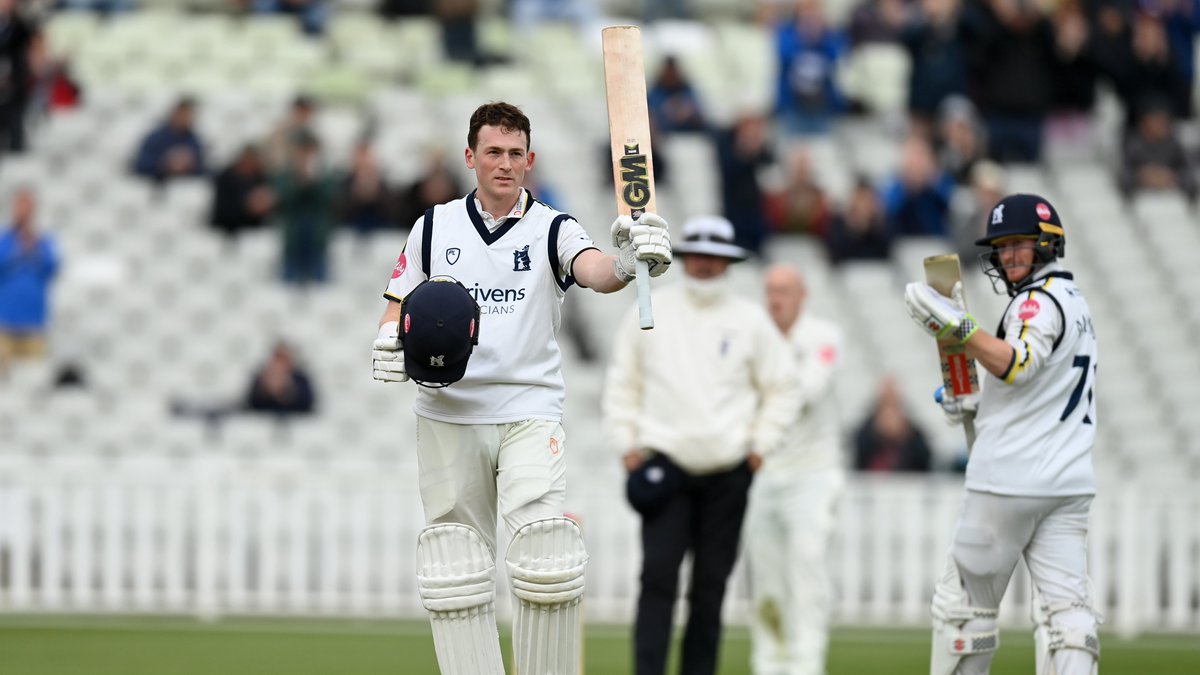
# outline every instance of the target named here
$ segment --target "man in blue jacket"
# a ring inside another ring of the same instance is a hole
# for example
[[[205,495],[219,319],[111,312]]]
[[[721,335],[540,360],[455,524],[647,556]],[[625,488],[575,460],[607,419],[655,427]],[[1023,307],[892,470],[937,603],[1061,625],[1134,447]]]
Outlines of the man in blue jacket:
[[[59,256],[51,238],[36,231],[33,225],[35,198],[29,189],[20,189],[14,196],[12,224],[0,236],[0,374],[5,373],[13,360],[21,358],[36,358],[45,354],[50,285],[58,268]]]

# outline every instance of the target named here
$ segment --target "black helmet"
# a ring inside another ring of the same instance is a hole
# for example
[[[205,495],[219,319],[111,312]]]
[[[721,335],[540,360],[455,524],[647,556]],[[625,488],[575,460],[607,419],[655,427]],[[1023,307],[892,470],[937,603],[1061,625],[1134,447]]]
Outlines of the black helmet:
[[[399,338],[403,346],[406,372],[413,381],[424,386],[440,388],[461,380],[464,376],[468,360],[478,339],[481,310],[468,290],[459,282],[449,277],[435,277],[418,285],[403,300],[399,325]]]
[[[993,247],[990,251],[980,254],[981,263],[987,276],[1004,283],[1011,296],[1015,290],[1002,269],[995,243],[999,240],[1015,237],[1035,239],[1034,254],[1034,270],[1064,256],[1065,249],[1065,233],[1057,211],[1045,197],[1031,194],[1012,194],[1003,199],[991,210],[985,236],[977,240],[976,245]]]

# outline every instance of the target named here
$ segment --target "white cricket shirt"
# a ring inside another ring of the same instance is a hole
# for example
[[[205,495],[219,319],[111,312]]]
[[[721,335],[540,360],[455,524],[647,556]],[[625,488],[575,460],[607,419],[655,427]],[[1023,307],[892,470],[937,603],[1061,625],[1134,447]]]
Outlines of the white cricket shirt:
[[[537,201],[523,189],[512,211],[499,221],[483,211],[473,191],[469,196],[435,207],[429,251],[430,270],[423,269],[424,218],[415,222],[384,295],[398,302],[427,277],[443,275],[455,278],[469,290],[482,309],[478,340],[462,380],[442,389],[420,388],[414,409],[421,416],[450,423],[495,424],[534,419],[561,421],[565,390],[556,335],[560,322],[562,300],[573,280],[569,275],[572,262],[580,252],[596,246],[577,221]],[[551,241],[552,224],[558,221],[557,239]]]
[[[793,425],[785,436],[779,451],[770,455],[764,462],[764,470],[778,471],[806,471],[839,468],[843,465],[840,449],[841,440],[837,402],[833,394],[834,375],[839,363],[842,345],[841,332],[837,325],[824,319],[804,313],[790,329],[787,339],[796,357],[797,371],[801,394],[801,407]]]
[[[1022,286],[1007,308],[997,335],[1014,347],[1014,357],[1003,379],[988,374],[984,380],[976,424],[977,437],[967,466],[966,487],[972,490],[1011,495],[1034,496],[1094,495],[1095,480],[1091,454],[1097,422],[1094,392],[1097,368],[1097,344],[1089,307],[1071,275],[1055,263],[1040,270],[1034,279]]]
[[[640,331],[635,306],[623,320],[616,335],[603,398],[604,425],[613,449],[620,454],[636,448],[660,451],[691,474],[709,474],[734,467],[752,450],[764,456],[777,450],[801,403],[792,353],[784,338],[761,306],[727,292],[713,301],[696,299],[681,282],[654,293],[654,330]]]

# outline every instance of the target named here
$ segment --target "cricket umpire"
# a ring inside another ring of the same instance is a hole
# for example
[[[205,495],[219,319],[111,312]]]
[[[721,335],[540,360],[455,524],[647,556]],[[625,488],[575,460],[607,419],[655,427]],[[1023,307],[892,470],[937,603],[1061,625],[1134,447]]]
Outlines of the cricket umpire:
[[[801,403],[791,349],[762,306],[733,294],[726,271],[730,264],[744,259],[748,253],[733,243],[734,227],[724,218],[709,216],[687,221],[673,252],[683,257],[684,281],[655,294],[655,330],[639,331],[636,310],[624,318],[616,338],[603,399],[605,424],[629,474],[626,493],[642,517],[643,560],[635,632],[635,675],[662,675],[665,670],[681,562],[689,550],[693,555],[688,621],[684,638],[681,672],[691,675],[710,675],[715,672],[721,628],[721,609],[728,577],[735,561],[752,475],[765,456],[778,448]]]

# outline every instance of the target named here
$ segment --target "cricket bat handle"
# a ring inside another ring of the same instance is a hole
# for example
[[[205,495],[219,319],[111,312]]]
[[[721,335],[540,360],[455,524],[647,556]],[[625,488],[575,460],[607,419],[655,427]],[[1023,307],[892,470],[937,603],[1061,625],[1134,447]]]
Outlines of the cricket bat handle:
[[[640,324],[641,330],[648,330],[654,327],[651,298],[649,267],[647,261],[639,259],[636,262],[636,274],[635,278],[638,301]]]
[[[973,448],[975,440],[976,434],[974,422],[975,416],[975,412],[965,412],[963,416],[962,422],[966,438],[968,456]]]

